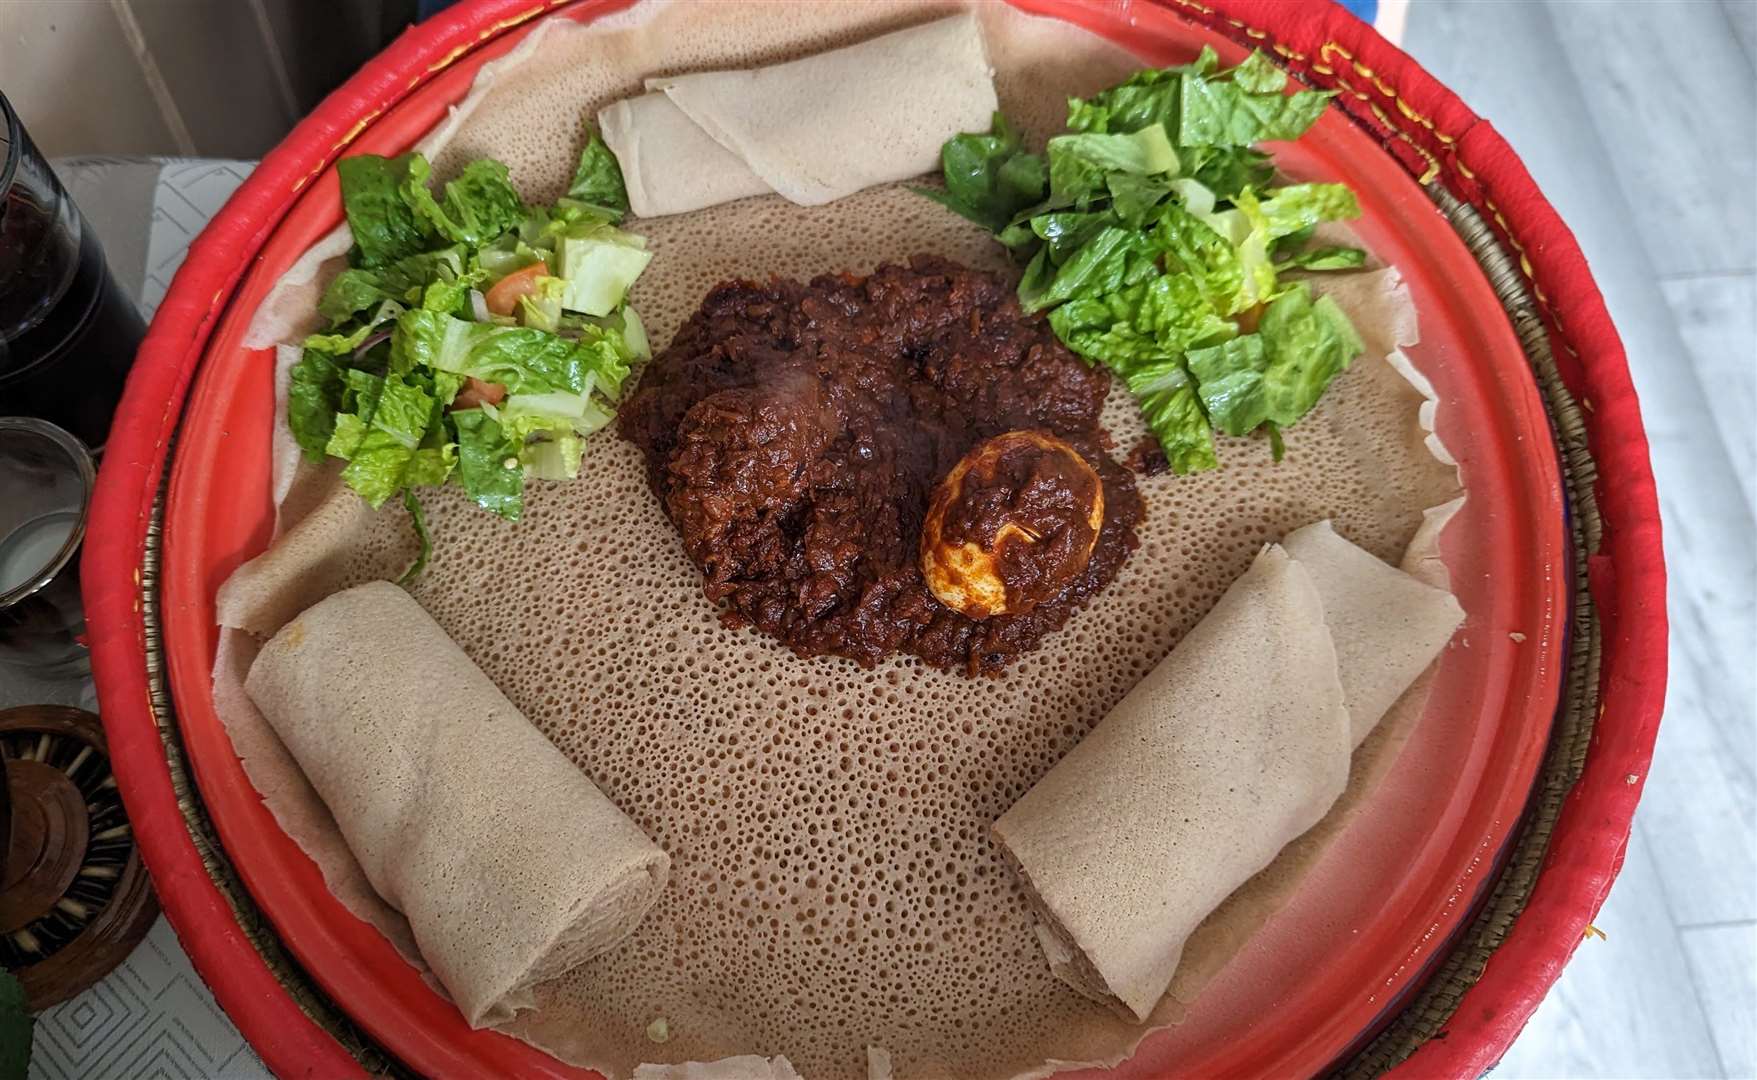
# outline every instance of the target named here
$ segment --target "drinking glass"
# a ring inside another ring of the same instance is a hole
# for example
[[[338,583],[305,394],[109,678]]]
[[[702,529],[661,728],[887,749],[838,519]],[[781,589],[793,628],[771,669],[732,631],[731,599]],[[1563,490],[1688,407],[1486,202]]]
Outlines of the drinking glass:
[[[0,417],[0,663],[28,667],[49,678],[89,672],[77,565],[96,471],[86,446],[66,431],[45,421],[28,417]]]
[[[38,416],[66,429],[95,450],[100,452],[145,327],[139,311],[108,270],[98,239],[28,136],[8,101],[0,94],[0,414]]]

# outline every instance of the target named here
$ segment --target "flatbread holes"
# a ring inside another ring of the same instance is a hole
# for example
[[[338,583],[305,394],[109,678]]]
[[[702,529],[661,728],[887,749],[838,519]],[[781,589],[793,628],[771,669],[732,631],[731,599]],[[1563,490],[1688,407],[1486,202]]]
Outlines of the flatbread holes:
[[[357,802],[342,791],[374,760],[300,734],[355,703],[323,699],[309,672],[335,666],[339,685],[417,702],[443,681],[422,666],[365,680],[344,665],[270,644],[249,681],[278,718],[273,729],[246,692],[259,638],[303,620],[308,648],[329,611],[352,611],[410,563],[403,520],[364,512],[334,476],[277,446],[278,542],[225,585],[215,704],[276,820],[316,859],[335,895],[440,974],[465,1012],[576,1064],[623,1077],[656,1063],[731,1061],[732,1076],[785,1075],[864,1077],[874,1047],[898,1077],[1040,1075],[1071,1063],[1114,1064],[1163,1025],[1297,883],[1420,713],[1420,684],[1384,713],[1450,633],[1458,614],[1380,559],[1438,565],[1423,512],[1459,496],[1456,472],[1429,450],[1433,403],[1391,360],[1416,340],[1412,304],[1394,268],[1316,283],[1359,327],[1366,350],[1295,431],[1280,465],[1255,441],[1218,439],[1219,471],[1145,480],[1139,545],[1110,587],[999,680],[976,680],[894,661],[875,668],[798,657],[770,638],[724,626],[648,485],[636,447],[604,433],[585,441],[577,482],[531,485],[517,526],[480,512],[451,487],[422,492],[435,551],[400,615],[387,593],[371,634],[481,671],[454,695],[529,731],[575,771],[569,802],[621,816],[610,845],[579,836],[565,846],[614,861],[606,927],[634,925],[624,940],[561,971],[533,958],[451,956],[415,923],[446,904],[419,888],[424,874],[372,840],[380,808],[419,817],[420,801]],[[662,348],[718,282],[866,272],[926,252],[998,275],[1018,272],[988,233],[893,182],[930,170],[947,132],[984,129],[996,104],[1029,133],[1061,129],[1069,97],[1124,79],[1141,61],[1101,38],[997,4],[914,31],[943,62],[876,73],[887,94],[946,108],[929,135],[887,127],[883,97],[845,105],[855,121],[745,136],[757,98],[696,90],[767,84],[776,64],[867,41],[924,18],[913,6],[788,3],[643,5],[585,26],[550,19],[484,72],[470,96],[421,145],[442,177],[481,155],[504,161],[524,198],[550,201],[566,190],[581,117],[657,109],[662,120],[629,119],[623,166],[652,262],[628,294]],[[297,268],[259,314],[253,341],[296,342],[348,243],[345,229]],[[1247,829],[1225,775],[1242,776],[1245,734],[1278,770],[1275,811]],[[1194,873],[1201,838],[1162,829],[1171,799],[1229,825],[1233,843]],[[442,702],[425,711],[385,710],[368,729],[433,740],[461,718]],[[1093,900],[1075,876],[1171,898],[1175,920]],[[820,91],[782,95],[788,109],[818,108],[856,80],[807,61],[792,70]],[[653,142],[668,124],[724,166],[666,170]],[[1097,421],[1124,448],[1146,434],[1134,401],[1113,392]],[[497,890],[490,859],[452,858],[446,868],[459,892]],[[503,824],[536,844],[570,827],[547,804]],[[539,884],[528,910],[566,908],[578,875]],[[858,150],[921,136],[894,176]],[[1111,762],[1109,745],[1131,730],[1152,741],[1135,762]],[[1056,812],[1058,786],[1073,800],[1110,792],[1079,821]],[[1246,725],[1190,697],[1204,687],[1230,694]],[[517,782],[452,762],[481,788],[518,794]],[[982,46],[972,53],[948,27],[975,23]],[[522,908],[506,923],[526,936],[544,923]],[[1262,642],[1275,641],[1281,663],[1265,671]],[[506,1020],[493,1004],[529,1005]],[[668,194],[679,178],[705,187]]]

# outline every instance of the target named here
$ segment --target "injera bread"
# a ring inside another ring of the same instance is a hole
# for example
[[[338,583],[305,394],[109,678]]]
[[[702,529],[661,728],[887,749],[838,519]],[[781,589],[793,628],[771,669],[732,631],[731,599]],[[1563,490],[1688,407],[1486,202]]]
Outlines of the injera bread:
[[[1142,1021],[1168,988],[1190,933],[1229,893],[1269,865],[1286,845],[1319,821],[1345,789],[1352,751],[1444,646],[1463,615],[1452,596],[1384,563],[1340,537],[1326,520],[1297,530],[1280,545],[1270,545],[1193,630],[1095,729],[995,824],[994,835],[1015,865],[1040,916],[1039,936],[1053,971],[1075,989]]]
[[[852,46],[754,70],[683,74],[645,80],[649,94],[610,106],[598,115],[605,139],[622,166],[633,212],[648,217],[699,209],[744,196],[774,192],[799,205],[817,206],[878,184],[903,180],[933,170],[946,139],[961,132],[987,130],[997,103],[976,19],[966,14],[877,37]]]
[[[473,1027],[505,1020],[531,1003],[530,986],[620,944],[657,899],[670,867],[668,858],[510,703],[412,598],[392,582],[374,581],[333,594],[292,619],[262,649],[246,676],[246,690],[335,817],[350,850],[379,896],[405,916],[420,954]]]
[[[1268,543],[1321,518],[1381,559],[1399,559],[1431,508],[1459,496],[1455,471],[1427,449],[1421,395],[1387,358],[1415,340],[1408,295],[1391,267],[1318,281],[1355,317],[1369,348],[1287,439],[1287,460],[1276,466],[1263,440],[1221,439],[1218,472],[1140,479],[1148,510],[1139,547],[1110,589],[999,681],[974,681],[897,660],[868,672],[844,661],[801,661],[766,637],[722,627],[645,480],[635,448],[607,434],[590,440],[579,481],[530,487],[524,521],[510,525],[477,510],[452,490],[422,494],[436,541],[433,563],[411,592],[514,704],[673,858],[671,883],[627,944],[534,989],[538,1006],[505,1029],[569,1060],[626,1078],[637,1064],[781,1054],[812,1080],[865,1075],[867,1046],[884,1046],[898,1076],[1008,1077],[1123,1059],[1147,1031],[1167,1025],[1300,885],[1422,717],[1420,680],[1355,753],[1347,789],[1326,816],[1191,934],[1169,996],[1138,1026],[1071,991],[1044,964],[1027,902],[988,828],[1169,652]],[[581,29],[554,19],[486,73],[492,80],[427,147],[442,177],[476,156],[497,156],[532,202],[563,193],[590,115],[641,90],[647,76],[767,65],[931,19],[955,5],[799,3],[639,5]],[[880,186],[817,208],[766,196],[627,226],[647,236],[656,258],[630,294],[660,348],[718,280],[859,270],[926,251],[1011,274],[1002,250],[980,229],[900,186]],[[309,785],[236,685],[257,642],[241,629],[226,630],[216,664],[215,701],[253,780],[284,827],[317,861],[338,898],[408,949],[406,921],[377,900]],[[1093,93],[1140,66],[1117,47],[1068,25],[985,4],[978,7],[1001,108],[1038,142],[1062,127],[1066,95]],[[327,536],[305,535],[306,559],[340,558],[337,587],[398,574],[411,556],[406,518],[394,509]],[[347,238],[344,230],[257,313],[252,341],[297,340]],[[221,624],[271,629],[278,596],[311,591],[272,556],[239,570]],[[296,525],[295,498],[333,482],[281,439],[276,448],[282,531]],[[1121,451],[1143,434],[1135,405],[1116,389],[1104,420]],[[663,1016],[671,1038],[657,1045],[644,1032]]]
[[[1451,638],[1464,616],[1454,596],[1378,559],[1338,535],[1330,521],[1321,521],[1294,531],[1283,542],[1286,552],[1308,570],[1322,600],[1324,620],[1335,647],[1345,704],[1351,723],[1350,749],[1360,744]]]

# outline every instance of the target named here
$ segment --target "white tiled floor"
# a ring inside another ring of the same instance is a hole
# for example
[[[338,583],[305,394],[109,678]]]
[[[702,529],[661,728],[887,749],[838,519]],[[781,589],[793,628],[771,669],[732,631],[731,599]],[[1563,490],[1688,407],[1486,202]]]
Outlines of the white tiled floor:
[[[1609,940],[1588,940],[1495,1074],[1499,1077],[1757,1077],[1757,704],[1757,399],[1757,77],[1752,66],[1757,7],[1751,0],[1482,2],[1415,0],[1404,47],[1507,136],[1582,244],[1623,338],[1649,430],[1666,534],[1673,647],[1667,712],[1625,866],[1598,920]]]

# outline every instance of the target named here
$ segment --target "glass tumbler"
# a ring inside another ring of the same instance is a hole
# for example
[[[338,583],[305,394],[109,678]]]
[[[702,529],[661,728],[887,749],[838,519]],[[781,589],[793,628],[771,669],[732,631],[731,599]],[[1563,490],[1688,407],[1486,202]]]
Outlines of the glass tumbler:
[[[100,453],[145,327],[134,299],[124,294],[108,268],[99,241],[28,136],[7,100],[0,94],[0,413],[41,417],[66,429]]]
[[[0,663],[26,667],[46,677],[64,677],[89,672],[78,565],[95,474],[92,457],[84,445],[65,430],[34,417],[0,417]]]

